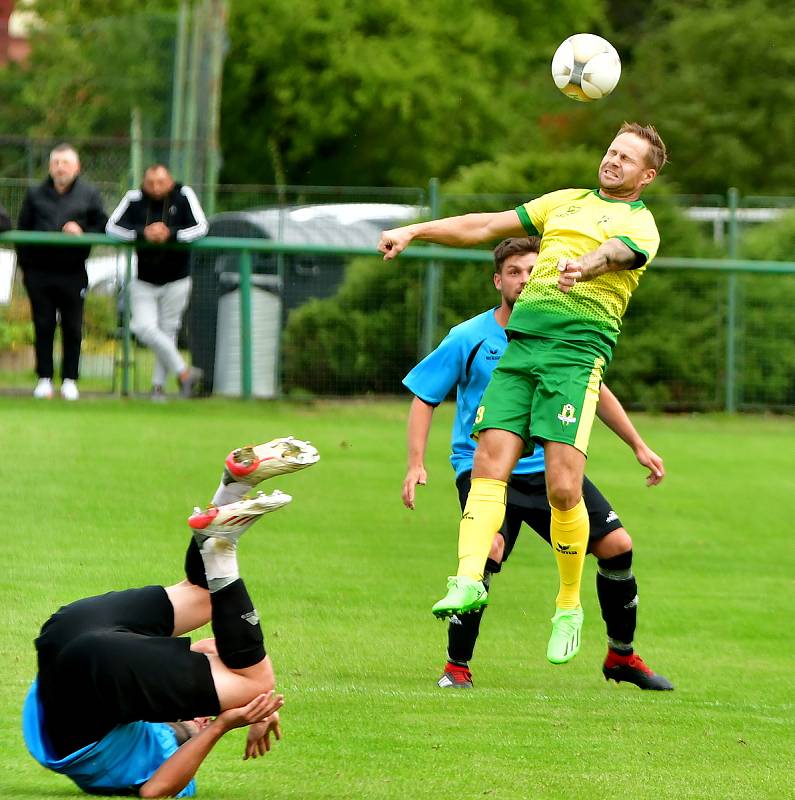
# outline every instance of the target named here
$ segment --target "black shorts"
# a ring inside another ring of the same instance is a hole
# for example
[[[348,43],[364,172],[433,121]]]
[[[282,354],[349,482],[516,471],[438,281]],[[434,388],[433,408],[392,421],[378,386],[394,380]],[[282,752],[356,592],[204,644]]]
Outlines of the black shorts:
[[[525,476],[512,476],[508,485],[506,511],[504,522],[499,531],[505,542],[503,562],[507,560],[514,547],[523,521],[548,543],[550,543],[550,532],[551,512],[547,496],[544,472]],[[592,544],[623,525],[607,500],[588,478],[584,476],[583,485],[583,497],[589,515],[590,527],[588,552]],[[465,506],[471,483],[471,474],[468,470],[457,477],[456,482],[462,512]]]
[[[37,640],[39,696],[43,706],[46,729],[56,753],[61,757],[101,738],[117,725],[136,721],[167,722],[219,714],[220,707],[211,672],[209,659],[205,655],[191,651],[189,637],[171,637],[174,623],[173,608],[163,586],[151,586],[82,599],[63,607],[45,623]]]

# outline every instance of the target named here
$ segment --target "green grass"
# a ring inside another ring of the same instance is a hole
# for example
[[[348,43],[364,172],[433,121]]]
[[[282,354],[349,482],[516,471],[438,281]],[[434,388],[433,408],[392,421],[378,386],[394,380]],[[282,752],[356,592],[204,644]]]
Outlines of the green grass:
[[[655,694],[604,682],[600,669],[605,647],[590,558],[584,578],[586,619],[582,652],[570,665],[554,668],[543,658],[557,580],[550,553],[535,535],[525,531],[507,569],[496,582],[475,660],[476,691],[451,693],[434,687],[444,659],[445,629],[429,613],[454,565],[458,507],[446,454],[452,409],[440,407],[428,452],[429,485],[420,490],[417,512],[405,511],[398,497],[403,476],[406,402],[299,405],[213,401],[155,406],[142,401],[87,400],[74,404],[2,398],[0,489],[5,529],[0,540],[0,644],[5,676],[0,685],[0,797],[57,798],[79,794],[67,779],[44,771],[26,754],[19,730],[20,702],[35,669],[32,638],[55,607],[87,593],[179,578],[190,508],[210,499],[224,455],[235,445],[290,432],[313,440],[323,457],[316,468],[272,482],[295,497],[292,505],[262,522],[241,545],[241,566],[264,621],[264,631],[285,699],[283,740],[264,762],[242,763],[243,734],[235,731],[219,744],[199,774],[199,796],[231,798],[634,798],[766,798],[790,796],[793,748],[795,547],[793,543],[795,419],[770,417],[640,417],[637,421],[650,444],[664,456],[669,474],[662,486],[649,491],[630,452],[601,427],[594,432],[589,473],[611,500],[634,539],[640,594],[639,653],[677,685],[674,693]]]

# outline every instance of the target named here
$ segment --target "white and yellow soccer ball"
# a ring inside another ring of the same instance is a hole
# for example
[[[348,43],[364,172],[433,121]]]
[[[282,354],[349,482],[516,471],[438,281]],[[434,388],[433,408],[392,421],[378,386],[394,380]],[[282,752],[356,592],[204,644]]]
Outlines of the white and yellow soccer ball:
[[[551,67],[553,80],[560,91],[573,99],[586,102],[600,99],[610,94],[615,88],[619,81],[621,73],[621,61],[615,48],[605,39],[597,35],[586,33],[580,33],[569,37],[561,43],[554,55]]]

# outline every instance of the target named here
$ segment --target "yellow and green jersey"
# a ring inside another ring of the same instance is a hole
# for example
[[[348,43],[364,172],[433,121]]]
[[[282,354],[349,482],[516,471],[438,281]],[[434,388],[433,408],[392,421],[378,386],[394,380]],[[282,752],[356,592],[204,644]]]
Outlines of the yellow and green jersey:
[[[610,359],[630,297],[645,269],[655,256],[659,245],[659,235],[652,215],[641,200],[629,202],[601,197],[598,190],[568,189],[549,193],[518,207],[516,211],[527,233],[542,236],[539,256],[530,278],[516,303],[507,327],[511,331],[545,338],[564,339],[569,341],[586,340],[596,345]],[[620,239],[637,254],[636,269],[608,272],[589,281],[578,282],[567,295],[558,289],[558,260],[564,257],[575,259],[594,250],[610,238]]]

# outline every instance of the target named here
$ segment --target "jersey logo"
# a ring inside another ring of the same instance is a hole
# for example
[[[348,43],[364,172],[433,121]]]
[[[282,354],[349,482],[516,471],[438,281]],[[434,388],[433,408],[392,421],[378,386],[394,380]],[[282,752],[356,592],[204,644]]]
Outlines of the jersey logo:
[[[577,420],[575,407],[571,404],[564,404],[561,412],[557,416],[560,421],[565,425],[576,423]]]
[[[581,207],[577,205],[572,205],[564,210],[558,211],[555,216],[563,217],[573,215],[579,211]]]

